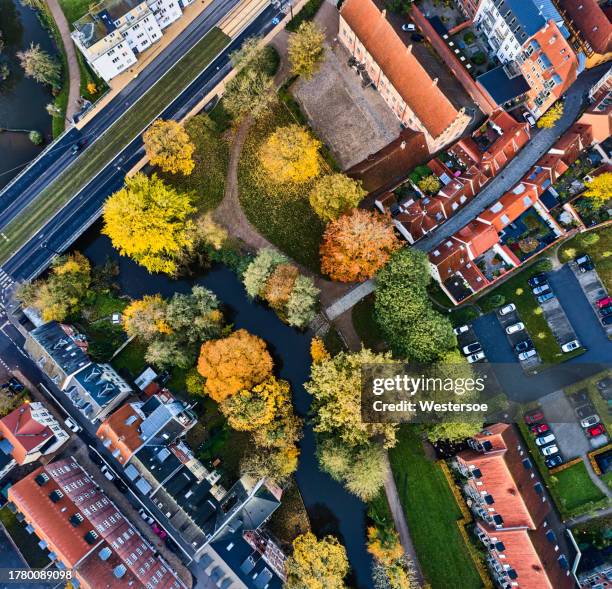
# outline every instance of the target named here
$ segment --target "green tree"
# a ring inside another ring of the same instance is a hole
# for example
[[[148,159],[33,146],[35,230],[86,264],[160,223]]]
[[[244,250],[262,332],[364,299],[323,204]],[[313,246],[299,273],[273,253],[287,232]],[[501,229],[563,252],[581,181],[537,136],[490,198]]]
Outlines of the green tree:
[[[31,130],[28,135],[30,140],[34,145],[40,145],[43,143],[44,139],[43,134],[36,130]]]
[[[35,80],[40,83],[46,84],[58,89],[61,82],[61,67],[57,60],[52,57],[37,44],[31,43],[27,50],[17,52],[17,56],[26,76]]]
[[[318,69],[324,58],[324,47],[323,43],[325,38],[324,34],[316,23],[312,21],[304,21],[295,33],[290,34],[288,44],[288,55],[293,75],[301,76],[306,79],[311,78]]]
[[[473,436],[479,432],[482,428],[482,423],[470,422],[441,422],[441,423],[430,425],[426,428],[429,441],[434,442],[441,440],[460,441]]]
[[[309,197],[310,205],[318,216],[325,221],[330,221],[336,219],[357,206],[367,193],[362,187],[361,182],[353,179],[341,173],[335,173],[323,176],[316,181],[310,193]]]
[[[226,111],[236,119],[240,119],[246,115],[256,118],[260,118],[269,112],[271,105],[277,100],[274,91],[274,83],[272,77],[260,70],[252,68],[247,68],[240,72],[227,84],[224,96],[224,104]]]
[[[432,195],[437,193],[441,187],[441,183],[439,179],[435,175],[431,174],[419,180],[418,185],[419,187],[424,193]]]
[[[147,347],[145,354],[145,359],[148,363],[160,368],[165,369],[175,367],[185,369],[193,366],[194,360],[194,355],[182,345],[180,342],[173,338],[166,338],[152,341]]]
[[[296,279],[291,294],[287,303],[287,322],[291,325],[300,328],[306,328],[315,317],[318,303],[319,289],[315,286],[312,278],[300,275]]]
[[[250,263],[243,275],[243,283],[248,295],[253,298],[260,296],[270,275],[271,275],[275,267],[282,263],[286,263],[289,260],[283,254],[272,248],[262,248],[258,253],[254,260]]]

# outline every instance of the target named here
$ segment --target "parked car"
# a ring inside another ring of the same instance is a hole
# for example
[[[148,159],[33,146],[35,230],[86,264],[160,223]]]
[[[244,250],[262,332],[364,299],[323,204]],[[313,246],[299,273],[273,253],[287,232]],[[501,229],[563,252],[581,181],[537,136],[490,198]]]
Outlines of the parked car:
[[[509,304],[504,306],[499,310],[499,314],[503,316],[504,315],[508,314],[516,310],[516,308],[515,304],[511,303]]]
[[[92,449],[90,449],[88,455],[89,453],[89,457],[93,463],[99,466],[100,466],[104,465],[104,461],[98,453]]]
[[[548,468],[550,469],[560,465],[563,463],[563,459],[560,454],[557,454],[545,459],[545,463]]]
[[[411,36],[411,40],[418,43],[423,42],[425,38],[423,35],[417,33],[413,33]]]
[[[521,352],[518,356],[519,361],[524,361],[535,356],[537,353],[535,349],[531,349],[524,352]]]
[[[408,24],[406,24],[402,25],[402,30],[406,32],[412,32],[416,31],[416,27],[414,24],[410,23]]]
[[[592,415],[596,414],[596,410],[593,404],[590,402],[576,409],[576,413],[580,419],[584,419]]]
[[[607,317],[607,316],[612,314],[612,305],[602,308],[599,309],[599,313],[601,316],[602,317]]]
[[[592,260],[589,255],[585,254],[575,258],[575,261],[578,266],[580,271],[583,273],[594,269],[594,266]]]
[[[537,286],[532,289],[532,294],[537,295],[546,294],[547,292],[551,292],[550,285],[549,287],[548,283],[544,283],[544,284]]]
[[[603,308],[612,305],[612,297],[608,296],[596,300],[596,304],[598,308]]]
[[[529,286],[533,288],[534,287],[547,283],[547,278],[546,274],[542,273],[539,273],[530,278],[528,281]]]
[[[518,322],[516,323],[511,325],[506,328],[506,332],[508,335],[524,330],[525,328],[524,324],[522,322]]]
[[[141,518],[145,521],[150,525],[154,524],[155,520],[142,508],[140,508],[138,512]]]
[[[24,386],[17,378],[13,377],[8,381],[8,385],[10,389],[16,393],[19,393],[23,391],[25,387]]]
[[[585,429],[586,429],[595,425],[599,423],[600,419],[598,415],[594,414],[581,420],[581,427]]]
[[[518,353],[528,350],[533,347],[533,342],[528,338],[526,339],[521,341],[517,343],[514,347],[515,352]]]
[[[562,345],[561,348],[564,353],[567,353],[577,349],[580,348],[580,344],[579,340],[575,339],[574,339]]]
[[[549,291],[536,297],[537,302],[540,304],[552,299],[556,297],[556,296],[553,291]]]
[[[601,319],[601,323],[606,326],[612,324],[612,315],[607,315],[609,316],[604,317]]]
[[[549,425],[545,423],[539,423],[533,425],[529,428],[532,433],[537,435],[545,433],[549,431],[550,429]]]
[[[542,447],[540,446],[545,446],[554,442],[555,442],[556,438],[554,434],[552,433],[546,433],[546,434],[536,437],[535,442],[537,446]]]
[[[120,479],[119,478],[115,478],[114,483],[118,489],[121,493],[127,493],[128,489],[127,485]]]
[[[589,437],[595,437],[604,434],[605,430],[603,425],[600,423],[598,424],[593,426],[587,429],[586,432]]]
[[[543,414],[540,410],[532,410],[524,415],[524,420],[526,424],[534,424],[541,421],[545,418]]]
[[[472,363],[485,359],[485,355],[483,351],[479,351],[479,352],[467,356],[467,359],[468,363]]]
[[[559,453],[559,449],[557,445],[553,444],[551,444],[551,445],[539,448],[544,456],[549,456]]]
[[[109,466],[104,465],[101,467],[101,471],[104,475],[109,481],[113,481],[115,478],[115,476],[108,467]]]
[[[82,429],[71,417],[69,417],[64,420],[64,423],[72,432],[77,433],[83,430]]]
[[[152,529],[155,534],[159,536],[162,540],[166,538],[167,534],[165,530],[158,525],[160,524],[154,523],[152,525]]]
[[[462,348],[462,351],[464,355],[468,355],[473,354],[482,350],[482,348],[479,342],[474,342],[472,343],[467,345]]]
[[[524,113],[523,114],[523,118],[528,122],[531,127],[533,127],[536,125],[536,121],[532,114],[526,112]]]
[[[459,335],[467,332],[468,330],[469,332],[469,326],[467,325],[463,325],[453,329],[455,335]]]

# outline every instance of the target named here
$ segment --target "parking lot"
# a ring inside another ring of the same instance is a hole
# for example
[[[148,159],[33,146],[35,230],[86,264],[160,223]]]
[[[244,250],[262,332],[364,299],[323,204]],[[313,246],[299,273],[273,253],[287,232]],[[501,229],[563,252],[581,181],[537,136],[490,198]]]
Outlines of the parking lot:
[[[577,339],[576,334],[558,298],[555,297],[540,304],[541,309],[557,342],[561,346]]]
[[[568,265],[571,269],[579,283],[586,297],[589,302],[593,312],[596,316],[598,321],[601,324],[600,315],[596,302],[608,295],[595,269],[582,273],[575,262],[570,262]],[[612,323],[611,325],[600,325],[609,339],[612,339]]]
[[[511,326],[522,322],[518,313],[515,309],[504,314],[503,315],[501,310],[496,313],[498,319],[504,330],[507,339],[512,349],[517,350],[516,346],[525,342],[524,346],[530,346],[525,349],[532,349],[531,338],[526,328],[509,334],[506,330]],[[518,359],[524,371],[529,372],[534,370],[542,362],[536,350],[536,353],[530,357],[525,359]]]
[[[474,330],[471,325],[461,327],[462,330],[456,330],[457,339],[459,348],[465,356],[470,356],[482,350],[482,347]],[[486,356],[480,360],[476,360],[476,362],[482,362],[486,361]],[[467,331],[461,331],[467,326]],[[469,349],[473,349],[473,351],[465,351]]]

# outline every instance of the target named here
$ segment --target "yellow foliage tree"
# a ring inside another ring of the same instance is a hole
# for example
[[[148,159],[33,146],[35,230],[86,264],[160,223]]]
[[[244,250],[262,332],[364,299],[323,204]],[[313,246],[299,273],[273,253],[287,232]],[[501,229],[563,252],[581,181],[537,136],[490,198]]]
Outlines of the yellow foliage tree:
[[[195,165],[192,157],[195,148],[183,125],[176,121],[158,119],[143,133],[143,140],[146,154],[151,164],[157,166],[163,171],[175,174],[180,172],[184,175],[190,175]]]
[[[95,83],[93,82],[89,82],[87,85],[87,90],[89,94],[93,95],[97,93],[97,87]]]
[[[348,572],[349,564],[345,549],[334,536],[326,536],[319,541],[313,533],[309,532],[297,537],[293,542],[293,554],[286,561],[285,565],[287,577],[286,589],[345,589],[344,578]]]
[[[586,185],[586,191],[582,194],[586,197],[592,200],[596,207],[605,206],[612,198],[612,172],[604,172],[595,177],[589,182]]]
[[[241,328],[224,338],[206,342],[202,345],[198,365],[198,371],[205,379],[205,392],[215,401],[220,402],[242,390],[249,389],[261,383],[271,375],[273,362],[265,343],[262,339],[249,333]]]
[[[292,183],[299,184],[304,183],[319,175],[320,171],[320,163],[319,150],[321,143],[306,130],[298,125],[294,124],[286,127],[279,127],[270,135],[261,148],[259,153],[260,161],[268,176],[273,182],[282,183]]]
[[[331,356],[326,347],[322,339],[315,336],[311,341],[310,352],[313,364],[317,364],[329,359]]]
[[[288,263],[284,263],[277,265],[267,280],[262,293],[263,298],[269,303],[271,307],[278,311],[284,312],[285,307],[292,293],[295,282],[299,274],[297,267]]]
[[[167,303],[159,294],[150,296],[148,294],[141,299],[132,301],[124,311],[122,317],[123,326],[127,333],[131,337],[137,337],[145,341],[151,341],[161,334],[168,334],[172,331],[166,320]]]
[[[288,43],[288,55],[291,66],[292,73],[303,77],[307,79],[311,78],[318,69],[324,57],[324,48],[323,44],[325,36],[319,26],[314,21],[306,21],[301,24],[296,32],[290,35]]]
[[[361,182],[353,179],[341,173],[336,173],[323,176],[317,180],[310,193],[309,197],[309,201],[313,209],[318,216],[325,221],[330,221],[336,219],[341,215],[349,211],[357,206],[367,193],[362,187]]]
[[[367,533],[368,539],[367,548],[376,560],[387,566],[391,565],[403,556],[404,552],[400,542],[398,533],[393,528],[383,528],[375,526],[370,526]]]
[[[165,184],[155,174],[150,178],[139,172],[131,178],[127,178],[125,187],[115,193],[106,201],[103,211],[104,226],[103,233],[109,236],[114,246],[123,255],[129,256],[151,272],[162,272],[173,275],[177,270],[177,260],[192,241],[190,233],[192,226],[190,216],[194,211],[188,195],[178,192]]]
[[[557,122],[562,116],[564,111],[564,107],[562,102],[557,102],[549,108],[544,115],[539,118],[537,124],[538,128],[553,128]]]

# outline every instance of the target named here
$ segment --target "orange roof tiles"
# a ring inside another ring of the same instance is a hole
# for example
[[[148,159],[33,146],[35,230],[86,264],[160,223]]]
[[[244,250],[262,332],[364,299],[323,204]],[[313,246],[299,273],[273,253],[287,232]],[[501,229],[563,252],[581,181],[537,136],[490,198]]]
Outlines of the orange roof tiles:
[[[119,450],[120,454],[117,458],[120,463],[125,463],[130,459],[132,455],[143,443],[139,433],[138,429],[143,420],[135,410],[131,404],[126,404],[118,409],[102,422],[96,433],[97,437],[101,439],[107,446],[109,439],[111,444],[107,447],[112,454],[115,450]]]
[[[438,137],[448,128],[457,116],[458,112],[450,101],[430,76],[426,70],[401,39],[385,16],[372,0],[347,0],[340,10],[341,16],[348,24],[410,108],[433,137]]]
[[[581,33],[585,40],[589,43],[596,53],[603,54],[612,51],[612,24],[596,0],[557,0],[561,9],[566,12],[576,27]]]
[[[480,256],[496,244],[499,240],[499,236],[494,227],[475,219],[454,234],[454,237],[468,246],[473,258]]]
[[[37,448],[50,439],[53,435],[52,430],[46,425],[40,423],[32,418],[31,409],[28,403],[24,403],[0,420],[0,437],[3,437],[9,441],[13,447],[12,456],[19,464],[23,464],[29,452]]]
[[[514,190],[505,194],[495,203],[479,215],[478,219],[490,224],[499,232],[510,223],[517,219],[521,214],[527,210],[534,204],[536,199],[532,189],[526,187],[521,183],[514,188]]]

